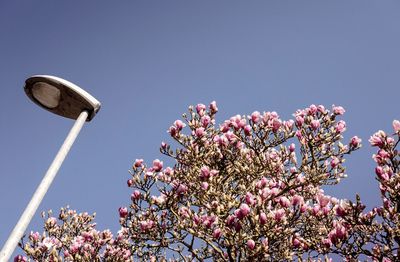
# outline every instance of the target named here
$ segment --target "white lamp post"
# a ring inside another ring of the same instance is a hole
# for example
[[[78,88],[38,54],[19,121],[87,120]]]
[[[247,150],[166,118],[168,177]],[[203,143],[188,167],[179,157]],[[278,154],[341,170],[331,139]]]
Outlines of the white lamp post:
[[[82,127],[85,121],[90,121],[96,114],[99,110],[101,106],[100,102],[85,91],[71,82],[65,80],[54,76],[42,75],[37,75],[31,77],[26,80],[24,89],[28,97],[34,102],[43,108],[49,111],[62,116],[76,120],[73,126],[56,156],[20,218],[3,247],[0,254],[0,262],[4,262],[8,261],[19,241],[22,237],[25,231],[41,202],[57,173],[60,167]]]

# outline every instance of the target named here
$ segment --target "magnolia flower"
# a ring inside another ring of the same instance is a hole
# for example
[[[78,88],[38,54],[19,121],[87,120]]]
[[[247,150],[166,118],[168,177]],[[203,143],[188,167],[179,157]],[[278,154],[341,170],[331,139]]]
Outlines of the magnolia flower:
[[[202,137],[204,135],[205,131],[206,130],[202,127],[198,127],[200,128],[196,128],[195,133],[196,136],[198,137]]]
[[[126,218],[128,215],[128,209],[125,207],[120,207],[119,210],[119,216],[122,218]]]
[[[216,113],[218,110],[218,109],[217,105],[215,101],[213,101],[211,102],[209,108],[210,106],[210,110],[212,113]]]
[[[205,105],[200,103],[201,104],[197,104],[196,109],[197,113],[201,116],[203,116],[205,113],[206,107]]]
[[[337,133],[343,133],[346,129],[346,125],[345,121],[341,120],[336,124],[335,129]]]
[[[392,122],[393,128],[395,133],[400,133],[400,121],[398,120],[393,120],[393,124]]]
[[[262,225],[266,224],[267,220],[267,215],[263,212],[261,212],[259,216],[259,223]]]
[[[341,106],[333,106],[332,110],[334,114],[339,115],[343,115],[345,113],[345,109]]]
[[[375,146],[382,147],[384,143],[386,135],[384,131],[380,130],[379,131],[372,135],[368,141],[369,141],[372,146]]]
[[[317,130],[320,126],[320,124],[319,120],[315,119],[311,121],[311,126],[313,130]]]
[[[136,159],[134,163],[134,167],[136,167],[137,168],[142,166],[144,161],[143,159]]]
[[[353,136],[351,139],[350,144],[352,147],[356,148],[360,146],[362,140],[357,136]]]
[[[220,228],[216,228],[215,230],[214,228],[213,235],[213,236],[215,239],[219,239],[221,237],[222,233],[221,229]]]
[[[251,119],[253,123],[257,123],[261,120],[261,116],[260,112],[256,111],[251,114]]]
[[[255,241],[251,239],[247,241],[247,246],[250,250],[254,250],[255,246]]]

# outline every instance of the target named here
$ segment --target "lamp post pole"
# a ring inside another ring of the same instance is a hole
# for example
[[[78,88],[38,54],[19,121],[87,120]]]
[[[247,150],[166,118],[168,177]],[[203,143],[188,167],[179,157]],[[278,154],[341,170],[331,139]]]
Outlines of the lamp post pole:
[[[46,110],[64,117],[76,119],[74,124],[61,147],[31,199],[2,249],[0,253],[0,262],[7,262],[14,251],[19,241],[22,237],[31,220],[55,177],[57,173],[85,122],[91,120],[99,110],[101,106],[100,102],[85,91],[71,82],[54,76],[42,75],[37,75],[26,80],[25,91],[29,98],[34,102]]]
[[[7,262],[14,251],[20,239],[22,238],[25,231],[51,184],[74,142],[85,122],[88,116],[88,111],[83,111],[79,116],[73,126],[46,173],[20,218],[2,249],[0,256],[0,262]]]

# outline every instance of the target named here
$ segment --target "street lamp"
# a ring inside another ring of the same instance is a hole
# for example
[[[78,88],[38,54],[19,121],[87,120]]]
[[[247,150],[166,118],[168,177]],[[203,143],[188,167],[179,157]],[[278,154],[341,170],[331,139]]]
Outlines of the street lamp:
[[[25,231],[43,198],[55,177],[60,167],[81,129],[85,121],[91,121],[101,107],[100,102],[78,86],[68,81],[54,76],[42,75],[36,75],[26,79],[24,90],[28,97],[34,102],[43,108],[58,115],[76,120],[73,126],[61,147],[31,199],[2,249],[0,255],[0,262],[4,262],[8,261],[19,241],[22,237]]]

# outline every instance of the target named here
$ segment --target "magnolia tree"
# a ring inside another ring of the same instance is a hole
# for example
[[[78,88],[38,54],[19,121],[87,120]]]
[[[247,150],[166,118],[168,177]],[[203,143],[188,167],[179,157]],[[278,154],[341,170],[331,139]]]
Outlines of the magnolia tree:
[[[214,122],[218,109],[214,101],[207,107],[202,104],[189,108],[188,114],[183,114],[183,121],[177,119],[169,129],[169,134],[178,144],[177,150],[163,142],[161,146],[161,153],[174,160],[173,167],[165,167],[158,158],[148,165],[140,158],[135,161],[127,184],[132,190],[129,206],[119,208],[119,222],[122,228],[114,236],[109,230],[97,231],[93,215],[63,208],[57,218],[50,213],[44,214],[44,233],[32,232],[20,244],[26,256],[17,256],[14,261],[135,261],[139,260],[162,261],[169,260],[192,261],[214,260],[219,261],[285,261],[289,260],[310,261],[326,261],[340,257],[346,260],[398,261],[400,234],[399,212],[400,208],[400,190],[399,153],[396,149],[400,135],[400,121],[393,121],[394,131],[392,135],[379,131],[371,136],[369,143],[378,149],[373,158],[376,163],[375,171],[381,193],[382,205],[367,211],[358,196],[352,201],[333,197],[325,194],[322,187],[338,184],[345,176],[344,157],[361,147],[361,139],[354,135],[349,142],[343,141],[342,135],[346,128],[346,122],[338,119],[346,112],[341,106],[333,106],[331,110],[314,105],[294,113],[294,120],[282,121],[276,112],[255,112],[248,116],[237,115],[219,125]]]

